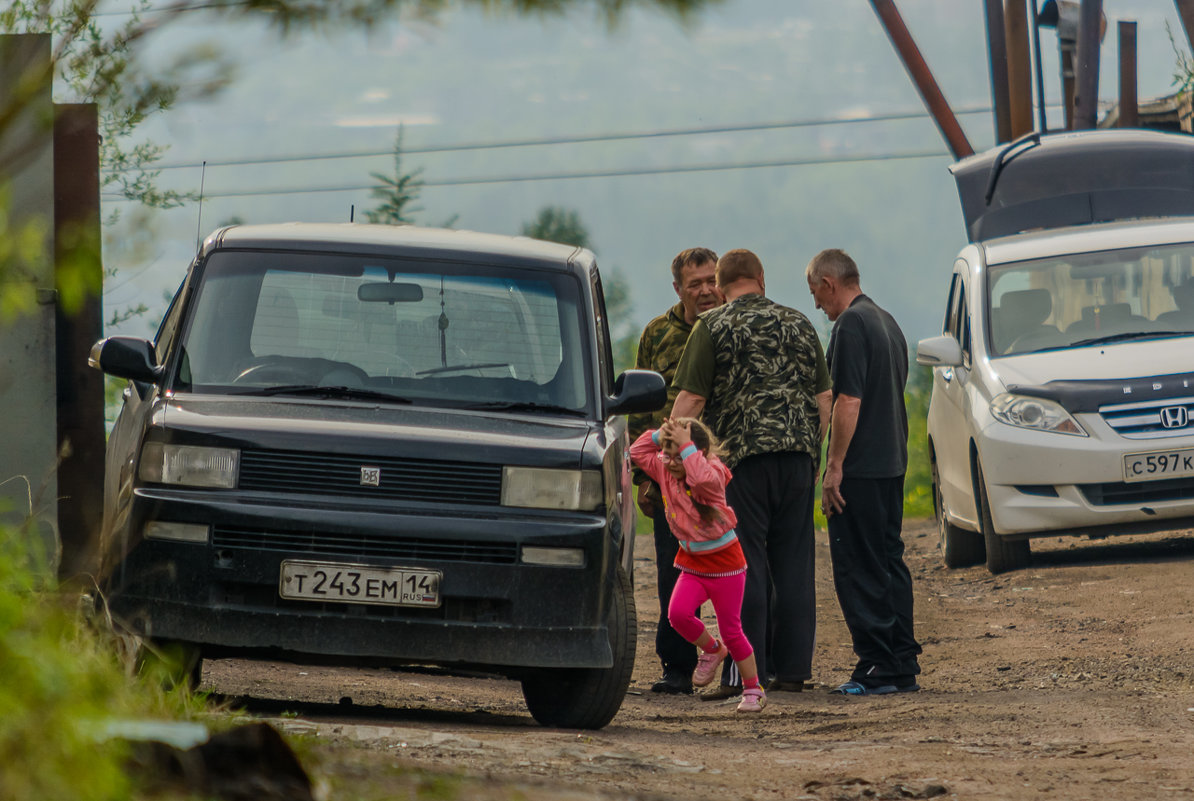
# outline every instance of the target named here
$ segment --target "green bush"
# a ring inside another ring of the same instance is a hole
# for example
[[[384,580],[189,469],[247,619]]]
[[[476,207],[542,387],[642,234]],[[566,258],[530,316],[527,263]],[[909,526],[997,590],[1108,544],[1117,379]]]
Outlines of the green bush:
[[[904,517],[931,517],[933,513],[933,502],[931,484],[931,470],[929,462],[927,444],[927,413],[932,380],[932,369],[912,363],[910,371],[908,385],[905,397],[909,425],[908,464],[905,482]]]
[[[29,547],[27,530],[0,527],[0,766],[0,798],[10,801],[43,801],[54,798],[75,801],[104,801],[136,797],[134,785],[122,770],[125,750],[118,741],[102,741],[101,732],[107,722],[126,719],[175,719],[194,716],[201,708],[201,700],[183,690],[166,691],[158,681],[131,676],[131,654],[125,646],[126,660],[120,659],[120,641],[106,628],[93,625],[82,610],[81,595],[58,589]]]

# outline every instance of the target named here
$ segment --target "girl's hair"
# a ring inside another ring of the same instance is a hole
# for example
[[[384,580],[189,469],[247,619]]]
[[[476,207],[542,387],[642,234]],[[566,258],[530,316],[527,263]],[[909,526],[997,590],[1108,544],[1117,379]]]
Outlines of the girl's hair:
[[[724,452],[717,438],[707,426],[698,419],[687,417],[673,418],[674,422],[690,426],[693,445],[699,449],[708,458],[715,457],[720,458]],[[714,506],[697,502],[693,498],[693,504],[703,521],[707,523],[714,523],[721,519],[721,512]]]
[[[674,422],[684,425],[690,425],[693,444],[708,457],[713,456],[720,458],[724,455],[724,451],[720,443],[710,429],[699,419],[688,417],[673,418]]]

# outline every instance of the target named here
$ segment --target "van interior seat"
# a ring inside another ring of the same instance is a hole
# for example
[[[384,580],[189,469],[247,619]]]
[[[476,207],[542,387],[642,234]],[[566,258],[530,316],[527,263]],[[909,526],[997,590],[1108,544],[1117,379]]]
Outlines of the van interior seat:
[[[999,306],[993,309],[992,322],[993,337],[997,350],[1001,353],[1007,352],[1017,340],[1050,336],[1056,336],[1060,334],[1056,327],[1045,323],[1052,313],[1052,298],[1048,290],[1039,288],[1006,292],[1001,298]]]
[[[1153,327],[1152,321],[1142,316],[1133,314],[1129,302],[1120,302],[1108,304],[1084,307],[1081,318],[1070,325],[1066,330],[1066,334],[1090,334],[1117,333],[1135,330],[1147,330]]]

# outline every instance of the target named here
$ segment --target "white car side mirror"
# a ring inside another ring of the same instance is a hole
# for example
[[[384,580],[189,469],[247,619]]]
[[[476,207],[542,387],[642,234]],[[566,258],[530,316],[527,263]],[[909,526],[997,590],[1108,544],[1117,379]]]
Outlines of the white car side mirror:
[[[918,364],[935,367],[951,367],[960,366],[963,362],[961,346],[955,337],[951,335],[942,335],[921,340],[917,347],[916,360]]]

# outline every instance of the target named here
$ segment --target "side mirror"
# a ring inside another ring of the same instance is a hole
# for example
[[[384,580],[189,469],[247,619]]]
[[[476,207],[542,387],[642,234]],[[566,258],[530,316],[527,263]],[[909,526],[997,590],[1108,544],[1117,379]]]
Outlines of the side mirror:
[[[960,343],[951,335],[942,335],[919,341],[917,348],[916,358],[917,364],[934,367],[953,367],[960,366],[963,362],[963,358]]]
[[[665,381],[659,373],[647,370],[631,369],[618,376],[615,383],[614,394],[606,403],[606,414],[615,415],[653,412],[663,408],[667,401],[667,394]]]
[[[146,340],[134,337],[116,336],[98,341],[91,349],[88,360],[89,365],[109,375],[146,383],[156,383],[160,377],[161,369],[156,363],[152,344]]]

